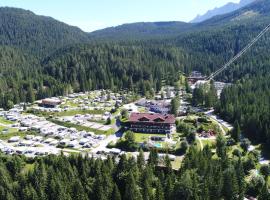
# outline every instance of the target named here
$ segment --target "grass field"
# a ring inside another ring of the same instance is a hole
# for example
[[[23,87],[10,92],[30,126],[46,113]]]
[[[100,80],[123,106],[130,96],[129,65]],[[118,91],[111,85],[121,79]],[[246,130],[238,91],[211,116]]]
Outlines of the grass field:
[[[9,124],[14,124],[14,122],[7,120],[2,117],[0,117],[0,124],[11,125]]]
[[[90,119],[87,121],[91,122],[95,122],[101,124],[106,125],[106,121],[104,120],[94,120]]]
[[[78,107],[79,105],[79,104],[71,102],[72,101],[67,101],[67,102],[59,107],[64,108],[65,106],[74,107]]]
[[[105,113],[105,111],[103,110],[72,110],[68,111],[65,111],[57,113],[54,113],[55,116],[73,116],[77,114],[101,114],[101,115]]]
[[[143,113],[147,111],[145,107],[138,107],[138,111],[141,113]]]
[[[0,134],[0,139],[2,140],[6,140],[10,139],[10,137],[16,136],[20,136],[22,138],[29,134],[28,132],[18,132],[18,130],[16,129],[12,129],[11,131],[10,129],[8,133],[2,133],[2,130]]]
[[[63,126],[69,128],[75,128],[79,131],[82,131],[93,132],[97,135],[111,135],[115,132],[114,131],[113,129],[107,130],[109,131],[105,131],[94,129],[89,127],[78,125],[72,123],[64,122],[56,120],[51,119],[48,121],[50,121],[61,126]]]
[[[26,164],[23,168],[21,172],[22,174],[26,174],[34,170],[35,164],[33,163],[31,164]]]
[[[18,132],[18,129],[14,128],[9,128],[2,126],[0,126],[0,131],[1,133],[5,130],[7,129],[7,133],[6,131],[7,134],[10,133]]]
[[[216,141],[215,139],[204,139],[206,140],[203,139],[201,140],[203,145],[204,146],[208,145],[209,147],[213,147],[215,145]]]
[[[139,143],[142,143],[146,141],[147,142],[149,138],[149,137],[154,136],[167,136],[164,134],[153,134],[139,133],[135,133],[135,141]]]
[[[178,157],[173,161],[171,162],[172,166],[172,168],[176,170],[180,169],[181,165],[181,164],[183,157]]]
[[[67,116],[75,116],[77,114],[83,114],[81,115],[90,114],[98,114],[102,115],[106,112],[103,110],[72,110],[60,112],[46,112],[31,110],[30,110],[26,113],[29,113],[42,117],[48,118],[52,116],[58,117]]]

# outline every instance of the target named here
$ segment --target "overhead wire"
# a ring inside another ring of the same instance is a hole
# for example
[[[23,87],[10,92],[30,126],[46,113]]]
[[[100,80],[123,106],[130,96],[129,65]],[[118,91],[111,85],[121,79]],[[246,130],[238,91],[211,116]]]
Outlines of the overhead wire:
[[[264,28],[256,37],[252,40],[238,53],[226,63],[220,68],[213,73],[205,79],[208,81],[209,81],[215,78],[215,77],[221,73],[235,61],[243,55],[258,41],[264,34],[270,30],[270,24]]]

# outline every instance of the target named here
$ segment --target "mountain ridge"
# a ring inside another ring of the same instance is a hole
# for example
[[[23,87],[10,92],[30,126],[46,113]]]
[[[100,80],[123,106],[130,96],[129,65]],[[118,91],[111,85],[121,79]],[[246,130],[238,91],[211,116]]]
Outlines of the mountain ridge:
[[[193,20],[190,21],[190,23],[199,23],[209,19],[218,15],[221,15],[229,13],[239,9],[247,5],[256,1],[257,0],[242,0],[238,3],[234,3],[230,2],[224,5],[225,6],[217,7],[215,8],[206,12],[205,14],[196,16]]]
[[[134,36],[141,39],[148,39],[150,38],[146,36],[151,34],[151,37],[159,37],[163,35],[164,34],[170,35],[171,36],[176,35],[189,29],[189,28],[193,25],[188,23],[179,21],[162,21],[158,22],[141,22],[129,23],[113,27],[109,27],[104,29],[99,30],[89,33],[89,36],[96,39],[99,38],[109,38],[114,39],[118,38],[111,35],[113,34],[117,34],[122,31],[122,39],[126,39],[126,38]]]
[[[88,41],[88,35],[77,27],[70,26],[51,17],[37,15],[31,11],[17,8],[5,7],[0,7],[0,45],[6,45],[10,46],[19,47],[31,53],[41,54],[48,53],[56,48],[69,44],[73,44]]]

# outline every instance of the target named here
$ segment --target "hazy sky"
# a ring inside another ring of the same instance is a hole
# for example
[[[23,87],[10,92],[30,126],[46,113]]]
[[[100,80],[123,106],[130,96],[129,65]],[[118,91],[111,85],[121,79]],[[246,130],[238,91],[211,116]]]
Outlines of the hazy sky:
[[[0,0],[0,6],[18,7],[30,10],[36,13],[36,14],[49,16],[69,24],[77,26],[88,32],[106,27],[119,25],[125,23],[159,21],[189,21],[194,18],[198,14],[204,14],[207,10],[224,5],[228,2],[239,2],[239,0]]]

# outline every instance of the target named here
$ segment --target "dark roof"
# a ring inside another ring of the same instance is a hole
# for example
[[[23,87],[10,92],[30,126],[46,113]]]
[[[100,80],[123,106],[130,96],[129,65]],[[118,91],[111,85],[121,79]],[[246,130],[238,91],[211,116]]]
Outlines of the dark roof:
[[[172,115],[166,115],[155,113],[131,113],[131,115],[129,119],[130,122],[139,122],[141,121],[146,122],[163,123],[168,123],[172,124],[175,123],[175,117]]]
[[[61,104],[61,100],[53,99],[43,99],[42,102],[42,104],[47,105],[57,105]]]

